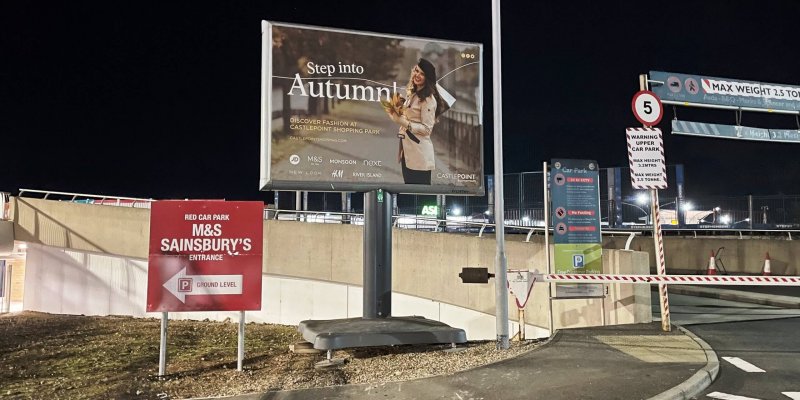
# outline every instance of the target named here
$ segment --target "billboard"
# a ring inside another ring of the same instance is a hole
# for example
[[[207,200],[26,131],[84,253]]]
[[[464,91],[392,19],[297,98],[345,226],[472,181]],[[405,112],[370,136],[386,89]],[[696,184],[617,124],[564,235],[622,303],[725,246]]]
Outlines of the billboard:
[[[364,191],[382,189],[397,193],[419,193],[483,195],[482,45],[478,44],[304,26],[262,21],[262,97],[260,190]]]
[[[670,104],[693,103],[767,110],[772,111],[788,111],[793,112],[800,111],[800,87],[780,84],[764,83],[760,82],[658,71],[650,71],[649,80],[662,83],[652,85],[651,89],[664,102]]]
[[[261,309],[261,281],[263,246],[263,202],[190,201],[158,201],[151,204],[150,235],[148,266],[147,312],[184,311],[240,311]]]

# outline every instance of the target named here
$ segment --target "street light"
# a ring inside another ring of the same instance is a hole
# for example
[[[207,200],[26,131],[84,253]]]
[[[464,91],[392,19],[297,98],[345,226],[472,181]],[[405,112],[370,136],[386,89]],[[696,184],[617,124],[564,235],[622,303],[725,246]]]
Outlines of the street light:
[[[646,205],[650,203],[650,197],[647,193],[643,192],[641,192],[636,195],[636,202],[641,205]]]
[[[730,215],[726,214],[720,216],[720,223],[723,224],[727,225],[728,224],[731,222],[731,218]]]
[[[650,223],[650,214],[644,209],[635,204],[624,202],[621,203],[635,208],[643,212],[645,221],[645,225]],[[637,196],[637,200],[638,202],[638,198]]]

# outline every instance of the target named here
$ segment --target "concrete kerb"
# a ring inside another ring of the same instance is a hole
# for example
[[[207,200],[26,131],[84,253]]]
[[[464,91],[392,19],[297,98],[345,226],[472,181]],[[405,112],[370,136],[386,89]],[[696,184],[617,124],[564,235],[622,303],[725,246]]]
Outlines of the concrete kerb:
[[[704,351],[707,361],[706,366],[699,370],[687,380],[680,384],[649,399],[650,400],[686,400],[691,399],[702,391],[709,387],[716,378],[719,371],[719,362],[715,351],[703,340],[692,333],[688,329],[678,326],[677,328],[696,342]]]

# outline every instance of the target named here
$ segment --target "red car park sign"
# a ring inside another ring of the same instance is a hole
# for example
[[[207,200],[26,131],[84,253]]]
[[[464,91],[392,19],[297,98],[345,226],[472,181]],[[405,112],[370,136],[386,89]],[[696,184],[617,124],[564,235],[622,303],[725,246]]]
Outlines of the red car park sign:
[[[197,201],[159,201],[152,204],[150,224],[150,237],[148,267],[147,312],[198,311],[234,311],[261,310],[263,243],[263,202]]]

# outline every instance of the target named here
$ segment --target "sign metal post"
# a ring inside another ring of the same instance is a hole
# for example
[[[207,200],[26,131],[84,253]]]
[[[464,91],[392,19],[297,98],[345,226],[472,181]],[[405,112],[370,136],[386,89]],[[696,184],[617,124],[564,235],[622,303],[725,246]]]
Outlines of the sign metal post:
[[[238,336],[237,367],[237,371],[241,372],[243,368],[244,350],[245,324],[245,311],[240,311],[240,315],[238,327]]]
[[[657,188],[650,188],[651,208],[651,213],[653,221],[653,233],[656,262],[658,265],[657,269],[658,275],[666,275],[665,262],[665,258],[663,248],[663,241],[659,217],[659,202]],[[662,330],[668,333],[671,329],[671,325],[669,312],[668,291],[667,285],[663,284],[659,284],[659,300],[661,311]],[[658,98],[654,96],[658,106],[653,105],[652,110],[660,109],[661,111],[657,118],[644,116],[642,117],[635,106],[636,99],[642,97],[638,94],[634,98],[634,112],[636,116],[645,127],[649,127],[646,122],[659,123],[663,109]],[[647,91],[647,74],[639,75],[640,93],[652,93]]]
[[[162,312],[162,315],[160,329],[160,340],[159,363],[159,376],[164,376],[166,372],[167,346],[167,339],[168,317],[168,312]]]

